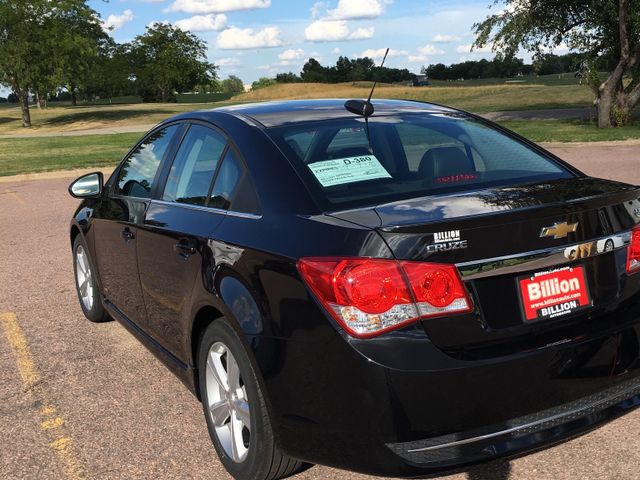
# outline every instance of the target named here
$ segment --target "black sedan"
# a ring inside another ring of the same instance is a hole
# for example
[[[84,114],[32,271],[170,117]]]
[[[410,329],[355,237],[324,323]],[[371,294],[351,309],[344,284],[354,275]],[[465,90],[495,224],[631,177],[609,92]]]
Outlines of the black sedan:
[[[455,109],[419,102],[319,100],[245,105],[178,115],[153,128],[127,155],[105,184],[100,173],[80,177],[70,187],[70,193],[83,200],[72,219],[70,233],[80,306],[88,319],[95,322],[117,319],[138,338],[201,400],[209,433],[224,467],[237,479],[273,479],[288,476],[315,463],[375,474],[401,476],[432,475],[501,456],[520,454],[557,443],[587,431],[638,406],[640,397],[640,188],[589,177],[534,144],[494,124]]]

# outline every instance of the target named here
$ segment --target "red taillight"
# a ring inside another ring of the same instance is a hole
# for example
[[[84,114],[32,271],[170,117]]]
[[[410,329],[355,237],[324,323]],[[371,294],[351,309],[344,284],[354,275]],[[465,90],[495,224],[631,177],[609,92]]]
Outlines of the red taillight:
[[[406,273],[408,281],[412,288],[420,313],[422,317],[435,316],[450,313],[459,313],[471,311],[472,307],[466,290],[456,267],[451,265],[410,262],[402,262],[401,265]]]
[[[361,338],[372,337],[393,329],[399,328],[420,318],[453,313],[469,312],[472,307],[455,266],[412,262],[398,262],[394,260],[354,258],[348,259],[320,258],[309,258],[298,261],[298,268],[302,277],[323,305],[350,335]]]
[[[628,249],[627,264],[626,269],[628,273],[635,273],[640,271],[640,226],[637,226],[632,230],[631,235],[631,241]]]

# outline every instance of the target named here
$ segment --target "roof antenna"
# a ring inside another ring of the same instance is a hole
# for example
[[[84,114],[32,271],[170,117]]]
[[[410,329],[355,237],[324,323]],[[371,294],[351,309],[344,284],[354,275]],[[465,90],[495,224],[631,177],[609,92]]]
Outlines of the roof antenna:
[[[372,97],[377,84],[377,78],[373,85],[369,95],[366,101],[357,99],[347,100],[344,105],[347,110],[354,114],[364,116],[365,120],[374,113],[374,108],[370,101]],[[379,68],[381,69],[383,67],[389,51],[389,48],[387,48],[384,55],[383,59]]]

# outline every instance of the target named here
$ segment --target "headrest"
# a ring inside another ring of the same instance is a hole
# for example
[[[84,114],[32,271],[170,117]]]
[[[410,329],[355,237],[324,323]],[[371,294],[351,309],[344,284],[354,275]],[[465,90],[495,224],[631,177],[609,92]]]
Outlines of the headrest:
[[[440,147],[427,150],[420,161],[418,172],[423,179],[433,181],[439,178],[453,176],[468,173],[475,172],[475,167],[473,161],[466,154],[463,150],[457,147]]]

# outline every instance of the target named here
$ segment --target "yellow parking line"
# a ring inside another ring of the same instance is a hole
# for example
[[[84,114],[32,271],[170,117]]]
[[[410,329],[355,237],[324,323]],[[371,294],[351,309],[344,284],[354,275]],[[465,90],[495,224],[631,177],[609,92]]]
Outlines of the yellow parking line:
[[[67,476],[70,480],[79,480],[87,477],[73,450],[73,441],[66,428],[64,419],[58,415],[55,407],[51,405],[47,398],[46,393],[40,384],[41,377],[28,346],[27,341],[14,313],[9,312],[0,314],[0,323],[14,354],[19,372],[22,379],[25,392],[33,396],[36,404],[42,405],[38,412],[40,419],[40,426],[42,430],[48,437],[48,444],[62,462]]]

